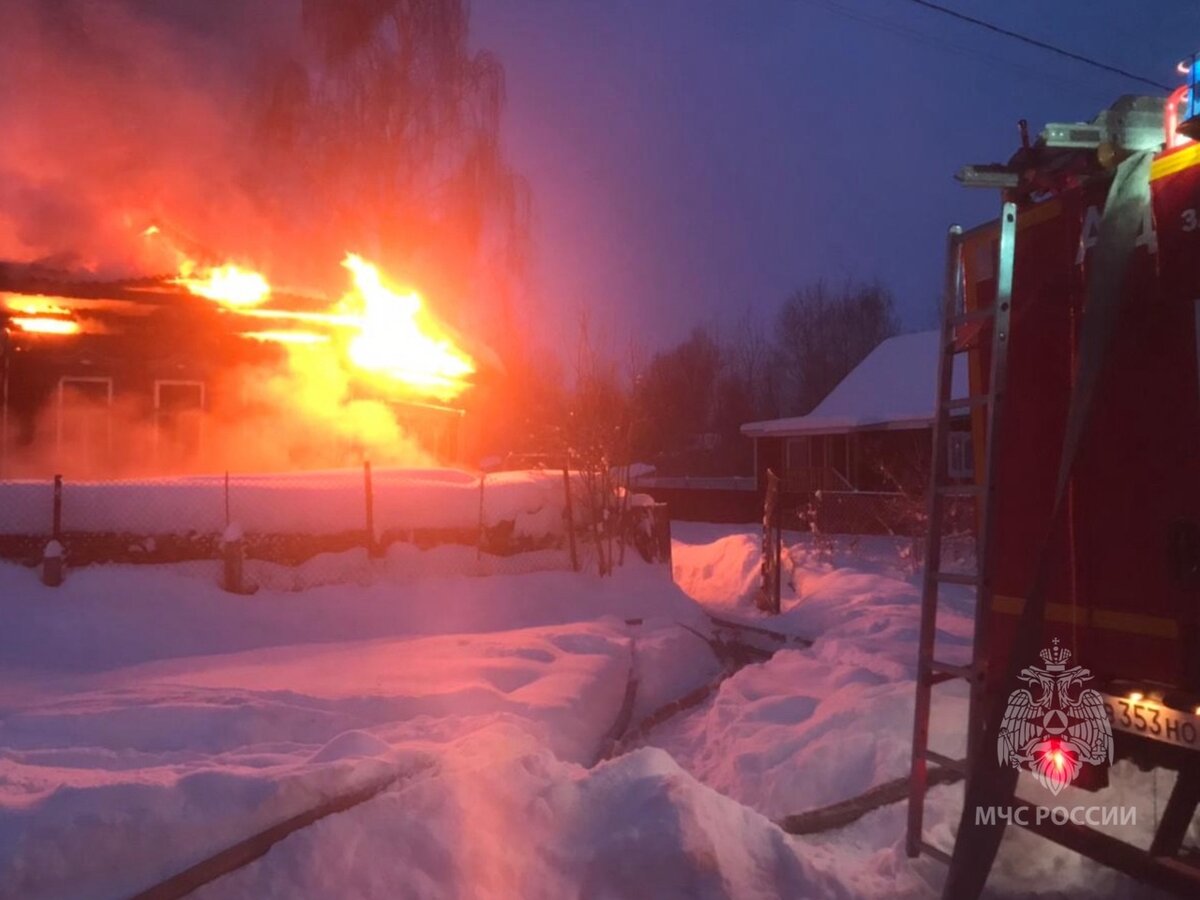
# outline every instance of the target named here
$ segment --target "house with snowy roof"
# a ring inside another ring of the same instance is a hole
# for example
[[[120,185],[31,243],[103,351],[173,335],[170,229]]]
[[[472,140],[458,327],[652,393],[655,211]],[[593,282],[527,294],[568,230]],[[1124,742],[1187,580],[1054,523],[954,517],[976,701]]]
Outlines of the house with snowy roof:
[[[922,495],[929,481],[929,466],[936,398],[939,331],[933,330],[895,336],[880,343],[808,415],[746,423],[740,431],[754,441],[756,478],[760,489],[764,487],[768,468],[780,476],[785,494],[804,496],[820,492]],[[973,452],[966,418],[951,435],[948,461],[951,475],[968,479],[973,473]],[[966,358],[961,355],[955,357],[953,397],[964,396],[967,392]]]

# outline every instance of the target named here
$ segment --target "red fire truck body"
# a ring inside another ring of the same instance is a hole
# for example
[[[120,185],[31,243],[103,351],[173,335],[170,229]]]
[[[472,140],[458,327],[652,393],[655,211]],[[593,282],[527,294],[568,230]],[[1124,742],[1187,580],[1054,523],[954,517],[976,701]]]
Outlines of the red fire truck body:
[[[1034,142],[1022,120],[1020,147],[1007,163],[966,166],[956,176],[967,186],[1001,190],[1001,219],[967,232],[950,228],[930,505],[928,555],[924,581],[906,847],[909,856],[926,854],[950,864],[942,896],[959,900],[981,896],[1007,826],[1014,823],[1144,882],[1193,898],[1200,889],[1200,866],[1185,841],[1200,801],[1200,493],[1200,53],[1189,62],[1189,84],[1164,98],[1125,96],[1088,123],[1049,123]],[[1056,795],[1067,784],[1092,791],[1104,788],[1117,758],[1178,773],[1148,848],[1090,823],[1045,823],[1046,797],[1026,794],[1022,771]],[[971,663],[965,666],[937,655],[937,615],[943,586],[974,586],[978,600]],[[954,760],[928,745],[934,685],[960,679],[970,684],[966,760]],[[951,853],[928,839],[923,828],[930,765],[965,775],[964,805]],[[977,502],[977,567],[965,573],[943,567],[943,537],[951,500]],[[965,439],[950,418],[955,410],[970,410],[976,482],[966,484],[948,467],[949,449]],[[967,353],[970,395],[954,396],[953,361]]]
[[[990,673],[1004,673],[1019,615],[1043,550],[1051,554],[1043,639],[1058,638],[1096,677],[1096,686],[1111,697],[1138,697],[1180,713],[1172,729],[1186,723],[1200,744],[1200,557],[1200,145],[1192,143],[1157,155],[1151,166],[1152,213],[1143,220],[1128,267],[1115,332],[1105,354],[1067,494],[1065,514],[1049,527],[1078,358],[1090,267],[1112,177],[1092,177],[1036,200],[1024,200],[1018,209],[1005,398],[995,440],[993,591],[986,649]],[[996,295],[997,222],[969,231],[963,243],[963,307],[969,312],[990,307]],[[990,324],[958,327],[954,340],[970,345],[971,392],[986,393],[992,343]],[[979,410],[972,421],[977,472],[984,472],[986,414]]]

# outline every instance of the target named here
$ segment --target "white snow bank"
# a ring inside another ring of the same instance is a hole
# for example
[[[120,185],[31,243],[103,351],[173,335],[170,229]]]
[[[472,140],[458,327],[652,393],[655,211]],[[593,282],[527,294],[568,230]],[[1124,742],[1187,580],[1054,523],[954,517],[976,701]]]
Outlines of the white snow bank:
[[[782,615],[771,618],[752,608],[753,589],[738,595],[739,575],[755,571],[759,557],[756,532],[693,525],[678,530],[676,579],[686,592],[721,614],[816,638],[810,650],[783,650],[768,662],[743,669],[724,682],[712,700],[652,731],[646,740],[667,751],[702,782],[774,819],[837,803],[909,773],[919,612],[919,577],[901,545],[883,537],[831,541],[785,536],[788,551]],[[796,839],[803,857],[818,851],[836,856],[843,884],[863,898],[937,897],[946,869],[930,859],[909,860],[904,853],[905,803],[898,803],[870,814],[845,828]],[[1084,896],[1161,897],[1156,892],[1020,829],[1009,829],[989,882],[990,895],[1041,897]],[[1109,830],[1146,847],[1174,776],[1165,772],[1141,773],[1124,763],[1112,770],[1113,786],[1096,795],[1071,788],[1045,805],[1136,805],[1137,827]],[[929,746],[947,756],[960,759],[965,750],[966,685],[949,681],[936,687]],[[965,662],[973,625],[973,605],[964,590],[948,590],[940,612],[937,656]],[[950,847],[962,807],[962,784],[933,788],[926,807],[926,835],[941,847]],[[1036,797],[1039,788],[1025,784],[1018,793]]]
[[[624,623],[610,621],[468,636],[458,635],[262,648],[244,652],[165,660],[115,670],[86,683],[47,682],[6,709],[0,734],[0,895],[27,898],[126,896],[331,796],[374,781],[397,768],[427,766],[438,759],[440,744],[496,724],[515,727],[560,760],[590,761],[622,703],[629,660]]]
[[[788,838],[764,818],[696,782],[661,751],[642,750],[589,771],[558,759],[512,728],[496,727],[468,736],[449,749],[432,777],[416,779],[371,801],[355,814],[333,817],[289,838],[259,862],[197,893],[197,900],[346,897],[513,898],[556,900],[566,897],[741,898],[749,900],[796,896],[850,896],[834,875],[831,854],[814,854],[811,862],[796,855]]]
[[[200,898],[447,897],[930,897],[938,895],[942,866],[903,856],[904,804],[884,808],[835,833],[789,839],[767,820],[836,802],[908,772],[916,633],[916,572],[886,544],[817,545],[791,538],[784,614],[769,620],[716,584],[741,586],[757,562],[750,529],[678,531],[692,577],[680,582],[722,613],[816,638],[809,650],[786,650],[727,679],[709,701],[649,732],[648,747],[587,770],[621,707],[636,638],[637,717],[713,679],[718,665],[703,639],[708,620],[660,568],[633,563],[609,580],[560,572],[409,580],[404,553],[375,562],[366,583],[288,592],[266,585],[250,598],[218,591],[210,567],[116,566],[79,571],[59,590],[42,587],[32,570],[0,568],[0,896],[98,898],[128,896],[229,843],[333,794],[399,771],[409,776],[379,797],[295,833],[253,864],[197,893]],[[1040,839],[1014,830],[1005,841],[989,889],[998,896],[1143,896],[1151,893]],[[1058,797],[1060,803],[1134,803],[1138,806],[1137,839],[1144,843],[1171,785],[1168,777],[1117,766],[1115,794]],[[962,684],[939,685],[932,724],[934,749],[954,757],[964,744]],[[945,847],[958,820],[961,787],[934,788],[927,809],[927,835]],[[952,597],[943,610],[940,654],[964,649],[971,604]]]
[[[716,608],[731,607],[752,608],[761,580],[761,538],[749,533],[739,533],[719,538],[711,544],[691,544],[673,539],[672,552],[673,573],[677,584],[691,597],[704,605]]]
[[[909,768],[920,597],[915,573],[892,538],[866,538],[831,543],[796,534],[786,535],[782,614],[770,617],[753,606],[760,578],[761,536],[755,529],[684,528],[673,547],[676,580],[682,590],[716,613],[814,639],[812,649],[782,651],[765,664],[745,668],[723,684],[715,698],[695,713],[654,734],[654,744],[668,748],[700,779],[775,818],[844,800],[872,786],[904,775]],[[968,652],[973,626],[971,603],[948,595],[939,618],[939,653],[952,661]],[[952,722],[966,715],[961,685],[945,685],[938,690]],[[960,733],[936,733],[930,744],[947,755],[962,754]]]
[[[661,628],[652,626],[630,629],[637,638],[637,668],[638,684],[631,724],[635,724],[657,710],[696,689],[712,682],[723,671],[720,662],[702,636],[707,632],[698,622],[688,627]]]
[[[504,760],[513,746],[531,746],[562,770],[542,788],[564,791],[596,755],[623,702],[634,635],[639,643],[640,703],[653,707],[710,679],[715,663],[707,644],[675,623],[704,632],[706,619],[659,568],[634,562],[609,579],[556,572],[486,578],[428,578],[418,583],[388,576],[389,558],[380,577],[364,587],[338,586],[285,594],[266,586],[250,598],[217,590],[209,572],[186,566],[116,566],[82,570],[56,591],[41,586],[32,570],[0,564],[0,737],[0,896],[104,898],[128,895],[323,799],[395,771],[443,766],[476,733],[506,735],[475,761]],[[464,811],[490,802],[471,793],[485,785],[437,780],[448,826]],[[464,878],[474,864],[451,844],[435,847],[436,833],[404,850],[427,862],[434,849]],[[438,896],[460,895],[460,883],[444,880],[431,889]],[[516,819],[487,839],[497,841],[516,832],[524,820]],[[630,788],[623,786],[619,809],[628,808]],[[483,841],[482,823],[472,821],[470,832]],[[317,881],[309,888],[316,897],[329,882]],[[563,812],[563,828],[578,824]]]
[[[784,534],[780,615],[771,616],[755,606],[761,578],[761,531],[750,527],[682,524],[673,535],[673,574],[678,587],[714,614],[817,640],[814,652],[844,663],[883,655],[913,671],[919,630],[920,572],[910,563],[910,541],[888,537],[822,538],[792,532]],[[967,588],[943,587],[943,606],[939,615],[938,654],[949,662],[962,661],[973,637],[973,603]]]
[[[714,699],[693,715],[681,718],[653,734],[654,745],[665,748],[701,780],[774,819],[845,800],[875,785],[906,775],[910,766],[911,732],[915,686],[896,665],[881,659],[844,663],[817,658],[808,651],[784,650],[762,665],[747,667],[722,683]],[[934,728],[930,745],[948,755],[961,755],[966,745],[961,729],[950,728],[945,734]],[[944,703],[947,724],[965,714],[965,691],[947,691]]]
[[[0,629],[0,670],[12,673],[11,680],[0,679],[0,702],[21,673],[94,672],[160,659],[235,652],[257,648],[429,634],[476,633],[613,618],[644,617],[648,622],[683,622],[703,631],[708,624],[700,609],[671,584],[665,569],[634,559],[611,578],[557,571],[479,578],[460,575],[420,579],[380,576],[365,586],[329,585],[298,592],[265,586],[250,598],[229,594],[217,588],[215,563],[91,567],[73,572],[60,588],[43,587],[35,570],[0,562],[0,615],[7,626]]]
[[[424,549],[405,543],[388,544],[383,559],[371,559],[363,547],[336,553],[322,553],[293,566],[261,560],[247,560],[244,565],[247,584],[278,591],[304,591],[320,586],[349,585],[367,586],[378,583],[398,583],[433,577],[511,575],[548,571],[567,571],[571,568],[568,552],[562,549],[537,550],[506,556],[495,556],[464,545],[442,545]],[[188,563],[189,571],[214,571],[218,563]]]

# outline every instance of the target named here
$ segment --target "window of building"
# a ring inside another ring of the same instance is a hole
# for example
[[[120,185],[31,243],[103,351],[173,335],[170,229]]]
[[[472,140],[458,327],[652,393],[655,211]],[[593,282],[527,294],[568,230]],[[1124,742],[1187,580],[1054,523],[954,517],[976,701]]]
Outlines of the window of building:
[[[93,376],[65,376],[60,378],[57,393],[55,429],[56,449],[59,466],[86,475],[98,473],[105,467],[111,454],[112,432],[111,412],[113,397],[113,383],[111,377]]]
[[[156,462],[172,466],[181,465],[195,458],[201,450],[203,433],[203,417],[205,405],[205,386],[203,382],[182,380],[157,380],[154,385],[154,450]]]

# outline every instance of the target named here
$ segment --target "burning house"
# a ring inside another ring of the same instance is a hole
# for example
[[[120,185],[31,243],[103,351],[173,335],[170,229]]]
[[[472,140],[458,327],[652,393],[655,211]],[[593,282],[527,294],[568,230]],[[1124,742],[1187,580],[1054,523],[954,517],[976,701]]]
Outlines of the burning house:
[[[477,365],[448,328],[437,321],[416,293],[392,288],[373,265],[351,254],[344,262],[351,288],[338,300],[275,292],[261,275],[232,265],[204,268],[184,260],[176,277],[112,281],[75,280],[34,265],[0,264],[0,477],[44,475],[52,471],[83,477],[338,466],[369,458],[389,463],[456,459],[465,392],[473,385]]]
[[[305,469],[349,465],[365,458],[381,464],[422,465],[456,459],[467,406],[481,434],[503,426],[509,411],[482,402],[479,383],[514,355],[526,255],[529,192],[505,160],[501,143],[502,71],[496,58],[468,44],[468,5],[450,0],[416,14],[397,4],[269,3],[180,4],[17,0],[6,5],[0,80],[0,112],[7,127],[0,157],[0,479],[60,473],[76,477]]]

